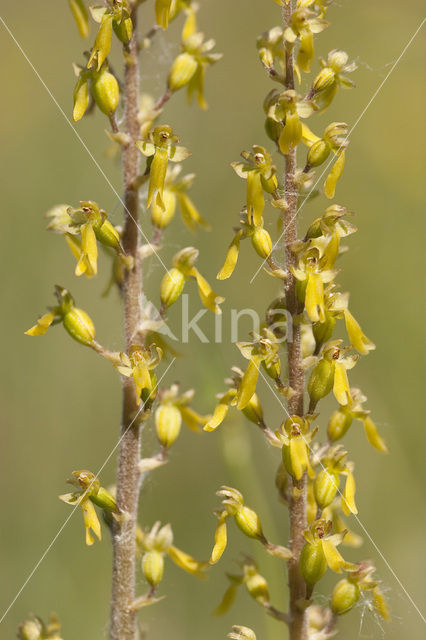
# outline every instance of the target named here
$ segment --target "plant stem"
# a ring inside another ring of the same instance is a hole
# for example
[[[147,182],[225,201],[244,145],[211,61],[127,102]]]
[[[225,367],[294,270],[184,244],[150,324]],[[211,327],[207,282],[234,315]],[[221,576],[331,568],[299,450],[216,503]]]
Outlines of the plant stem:
[[[288,401],[288,410],[290,415],[304,416],[304,371],[302,366],[300,325],[296,318],[300,311],[296,293],[296,280],[289,270],[289,266],[296,266],[296,257],[291,248],[292,244],[297,240],[297,227],[298,187],[296,183],[296,170],[297,166],[296,149],[291,149],[285,157],[285,197],[288,207],[283,213],[285,253],[288,276],[285,285],[286,306],[293,319],[293,340],[287,343],[287,353],[289,384],[296,394]],[[306,513],[306,473],[300,481],[291,478],[291,494],[289,507],[290,527],[290,540],[289,545],[293,555],[288,564],[288,577],[290,596],[289,609],[290,619],[289,624],[290,640],[307,640],[308,634],[306,615],[300,605],[300,601],[306,598],[306,586],[299,569],[299,560],[304,541],[303,532],[307,526]],[[286,44],[286,90],[294,89],[294,69],[293,48]],[[293,8],[291,1],[283,6],[284,28],[290,24]]]
[[[110,636],[111,640],[136,640],[137,636],[136,612],[131,609],[135,596],[136,526],[140,485],[140,475],[138,467],[140,459],[140,439],[143,414],[135,420],[138,410],[133,382],[130,377],[123,379],[123,398],[121,436],[118,458],[117,485],[117,503],[125,515],[121,522],[115,522],[113,529],[113,561]],[[136,9],[132,11],[133,35],[125,55],[124,89],[125,111],[125,130],[131,142],[122,150],[125,213],[122,243],[125,253],[134,259],[134,267],[126,272],[123,285],[124,323],[126,350],[137,340],[137,332],[141,316],[142,272],[142,262],[138,253],[140,242],[138,226],[138,194],[137,179],[140,168],[140,156],[135,143],[139,136],[138,114],[139,104],[139,66],[138,55]]]

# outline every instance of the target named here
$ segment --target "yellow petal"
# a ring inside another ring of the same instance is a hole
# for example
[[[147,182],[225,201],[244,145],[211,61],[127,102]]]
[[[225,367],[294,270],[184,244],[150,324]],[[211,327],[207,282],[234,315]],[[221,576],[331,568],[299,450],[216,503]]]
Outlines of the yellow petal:
[[[345,163],[345,151],[341,151],[338,156],[336,161],[333,166],[329,174],[326,179],[324,186],[324,192],[326,196],[330,199],[334,197],[337,183],[343,172],[344,167]]]
[[[150,207],[154,194],[157,190],[159,197],[157,200],[158,205],[165,209],[164,204],[162,199],[165,179],[167,170],[168,156],[168,152],[167,148],[156,148],[153,160],[150,169],[150,177],[148,194],[147,207]]]
[[[218,562],[222,555],[226,547],[227,543],[227,534],[226,519],[228,516],[227,512],[223,512],[220,517],[215,533],[214,540],[214,545],[209,562],[210,564],[214,564]]]
[[[206,423],[206,418],[194,410],[190,407],[183,406],[179,408],[183,420],[188,428],[195,432],[200,432],[201,428],[200,427]]]
[[[330,540],[324,539],[321,542],[324,553],[327,563],[331,570],[337,573],[342,573],[342,568],[346,564],[343,558],[333,543]]]
[[[297,57],[297,64],[304,72],[309,73],[312,62],[314,55],[314,38],[313,33],[309,30],[303,30],[300,35],[300,45]]]
[[[147,367],[146,363],[142,362],[138,362],[137,366],[133,368],[132,372],[132,376],[134,381],[137,400],[137,404],[139,405],[141,401],[141,394],[143,389],[147,389],[152,392],[152,382],[148,367]]]
[[[167,549],[167,553],[174,563],[181,568],[187,572],[191,574],[201,578],[206,578],[204,573],[207,567],[207,562],[200,562],[196,560],[191,556],[185,552],[172,545]]]
[[[285,123],[280,135],[278,143],[281,151],[284,154],[288,154],[290,150],[298,145],[302,138],[302,126],[298,114],[295,112],[286,115]]]
[[[370,444],[379,451],[384,453],[388,453],[388,449],[385,442],[382,437],[378,434],[377,427],[369,415],[362,419],[364,427],[365,433]]]
[[[221,310],[219,306],[224,300],[224,298],[217,295],[212,289],[209,284],[196,268],[192,268],[189,275],[194,275],[196,279],[198,287],[198,291],[202,302],[205,307],[211,311],[217,314],[221,314]]]
[[[89,102],[89,87],[88,82],[86,78],[79,77],[75,86],[73,94],[73,118],[74,122],[79,121],[83,116],[87,109]]]
[[[260,226],[265,203],[264,199],[260,173],[256,171],[249,171],[247,174],[247,214],[249,223],[253,223],[256,226]]]
[[[351,345],[362,355],[367,355],[370,350],[374,350],[375,346],[363,333],[360,326],[348,309],[344,309],[344,313],[346,328]]]
[[[306,311],[312,323],[313,322],[325,322],[324,297],[323,283],[322,281],[321,274],[309,273],[305,296],[305,305]]]
[[[242,378],[236,395],[233,403],[237,405],[238,410],[242,410],[247,406],[255,392],[259,373],[259,369],[261,358],[257,357],[253,357],[250,361],[246,370]]]
[[[354,477],[350,469],[345,471],[346,477],[346,481],[344,490],[341,502],[343,512],[347,515],[351,514],[349,513],[357,514],[358,512],[355,502],[355,496],[356,486]]]
[[[291,463],[294,476],[298,481],[302,478],[303,474],[306,469],[309,462],[306,444],[302,436],[296,436],[290,438],[290,444],[289,442]]]
[[[156,0],[155,5],[155,11],[156,21],[157,25],[164,29],[168,28],[169,17],[171,4],[171,0]]]
[[[90,500],[87,499],[81,502],[81,506],[83,513],[84,524],[86,531],[86,545],[91,546],[94,542],[94,537],[92,536],[92,532],[96,535],[99,540],[101,540],[101,528],[100,523],[95,510],[94,506]]]
[[[87,223],[82,225],[80,229],[81,233],[81,248],[87,263],[87,271],[86,275],[92,276],[97,274],[97,258],[98,254],[96,236],[91,223]]]
[[[179,195],[179,204],[183,221],[190,230],[193,231],[196,229],[197,225],[208,229],[211,227],[207,222],[199,213],[192,201],[184,192]]]
[[[310,130],[310,129],[306,124],[302,123],[302,142],[308,146],[310,146],[314,143],[317,142],[322,138],[320,138]]]
[[[240,584],[238,583],[232,583],[225,592],[224,596],[223,596],[222,600],[216,609],[214,610],[213,615],[218,616],[222,615],[229,611],[235,600]]]
[[[204,427],[204,430],[209,432],[214,431],[222,423],[226,416],[228,412],[229,406],[221,402],[216,407],[211,418]]]
[[[36,325],[35,325],[25,332],[26,335],[33,336],[39,336],[45,334],[55,318],[55,312],[49,312],[45,314],[38,320]]]
[[[95,41],[89,60],[87,64],[87,68],[96,67],[96,71],[99,71],[103,63],[107,57],[110,51],[112,35],[112,23],[113,17],[111,13],[104,12],[101,22]]]
[[[239,230],[233,239],[231,243],[228,248],[226,255],[224,264],[222,268],[217,275],[217,279],[222,280],[229,278],[232,274],[238,261],[240,241],[243,234],[243,230]]]
[[[79,260],[81,256],[81,243],[78,238],[70,234],[65,234],[65,239],[72,253],[77,260]]]
[[[340,405],[347,405],[351,401],[351,397],[349,384],[346,369],[344,365],[340,362],[336,361],[335,365],[335,369],[333,391],[336,399]]]

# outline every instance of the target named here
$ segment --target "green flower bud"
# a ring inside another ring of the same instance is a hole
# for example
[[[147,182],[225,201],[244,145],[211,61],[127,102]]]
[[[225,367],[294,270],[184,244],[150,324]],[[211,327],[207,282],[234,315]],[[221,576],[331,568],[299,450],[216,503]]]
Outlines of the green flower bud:
[[[261,227],[257,227],[251,237],[253,246],[256,252],[261,258],[266,259],[270,254],[272,250],[272,242],[271,238],[269,234],[265,229]]]
[[[275,380],[280,377],[281,373],[281,362],[278,358],[272,362],[268,364],[264,361],[262,361],[262,365],[264,369],[268,376]]]
[[[242,411],[242,412],[248,420],[258,425],[263,419],[263,410],[259,399],[257,395],[253,393],[253,395],[249,402],[246,406]]]
[[[120,41],[124,44],[128,44],[131,40],[133,29],[132,21],[130,17],[128,17],[123,19],[119,22],[113,21],[113,29],[115,34]]]
[[[317,543],[313,544],[306,542],[301,552],[300,559],[300,571],[306,583],[311,587],[321,579],[327,569],[327,562],[320,540]]]
[[[316,476],[314,483],[314,492],[315,500],[319,508],[323,510],[333,502],[339,487],[339,478],[337,474],[324,469]]]
[[[190,82],[196,71],[198,65],[194,56],[186,52],[177,56],[177,57],[174,61],[169,74],[168,81],[168,87],[174,92],[182,88]]]
[[[95,328],[93,322],[86,312],[73,306],[68,312],[66,312],[63,318],[63,323],[64,327],[71,337],[73,338],[81,344],[91,346],[93,343],[95,335]]]
[[[107,247],[110,247],[116,250],[116,251],[120,249],[120,237],[118,232],[114,226],[108,220],[104,220],[100,227],[93,226],[97,240]]]
[[[157,436],[162,445],[167,448],[173,444],[179,435],[181,429],[182,419],[180,411],[176,406],[168,404],[158,406],[160,407],[155,411],[155,424]]]
[[[333,413],[329,421],[327,431],[329,439],[334,442],[342,438],[346,433],[350,427],[353,421],[353,417],[350,411],[346,407],[342,407]]]
[[[335,363],[327,359],[323,358],[315,365],[308,382],[308,392],[312,403],[315,406],[319,400],[327,396],[333,387],[335,367]]]
[[[166,307],[169,307],[176,302],[182,293],[185,282],[185,277],[181,270],[174,267],[165,274],[162,280],[160,288],[160,295],[162,304]]]
[[[327,160],[330,153],[330,146],[324,140],[320,139],[311,146],[308,153],[307,160],[307,164],[311,167],[316,167],[320,165]]]
[[[341,615],[351,610],[358,601],[360,597],[360,590],[358,585],[351,582],[347,579],[343,579],[338,582],[334,588],[331,599],[331,609],[335,615]]]
[[[325,322],[317,322],[312,325],[313,336],[314,336],[316,343],[316,353],[318,353],[324,343],[328,341],[331,337],[336,323],[336,318],[325,309]]]
[[[319,92],[328,88],[334,83],[335,79],[335,74],[333,70],[328,67],[324,67],[318,74],[314,80],[313,84],[313,88],[315,92]]]
[[[96,495],[92,495],[90,498],[92,502],[98,506],[106,511],[111,512],[119,513],[119,508],[118,510],[117,504],[112,494],[108,492],[105,488],[101,486],[97,492]]]
[[[155,550],[148,552],[144,554],[142,561],[142,569],[145,576],[150,585],[157,586],[161,581],[163,577],[164,571],[164,560],[163,553]]]
[[[253,510],[246,506],[242,506],[235,514],[235,521],[240,530],[247,536],[259,540],[263,540],[264,538],[261,525],[260,520],[257,514]]]
[[[105,114],[109,116],[116,111],[119,101],[119,88],[118,83],[114,75],[107,71],[102,71],[101,73],[95,74],[91,88],[92,95],[99,109]]]

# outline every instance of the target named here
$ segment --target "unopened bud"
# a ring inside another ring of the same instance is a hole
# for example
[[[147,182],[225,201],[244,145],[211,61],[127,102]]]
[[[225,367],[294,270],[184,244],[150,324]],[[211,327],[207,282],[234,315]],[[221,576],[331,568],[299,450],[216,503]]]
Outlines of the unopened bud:
[[[64,327],[69,334],[69,335],[81,344],[91,346],[95,337],[95,328],[93,322],[86,312],[73,306],[64,316],[63,321]]]
[[[358,601],[360,597],[360,590],[358,585],[346,579],[343,579],[338,582],[334,588],[331,599],[331,609],[335,615],[341,615],[351,610]]]
[[[235,521],[240,530],[247,536],[254,539],[263,540],[264,538],[261,525],[260,520],[256,512],[246,506],[242,506],[235,515]]]
[[[165,274],[162,280],[160,288],[160,295],[162,304],[166,307],[169,307],[176,302],[182,293],[185,282],[185,277],[181,270],[174,267]]]
[[[346,407],[342,407],[333,413],[329,421],[327,431],[329,439],[333,442],[338,440],[342,438],[346,433],[350,427],[353,421],[352,413],[348,411]]]
[[[91,88],[92,95],[99,109],[105,114],[109,116],[116,111],[119,101],[119,86],[117,81],[113,74],[108,71],[102,71],[94,77]]]
[[[330,87],[334,83],[335,79],[335,74],[332,68],[326,67],[319,72],[314,80],[313,85],[313,90],[316,92],[322,91]]]
[[[321,579],[327,569],[327,562],[320,540],[317,543],[313,544],[306,542],[301,552],[300,559],[300,571],[306,583],[310,586],[312,586]]]
[[[177,56],[177,57],[174,61],[169,74],[168,83],[169,88],[174,92],[182,88],[190,82],[196,71],[198,65],[194,56],[186,52]]]
[[[330,146],[323,140],[321,139],[314,143],[313,143],[309,150],[307,158],[307,164],[311,167],[316,167],[320,165],[327,160],[330,153]]]
[[[326,396],[333,389],[335,366],[334,362],[324,358],[323,358],[315,365],[308,382],[308,392],[312,403],[316,405],[318,401]]]
[[[159,406],[155,413],[155,424],[157,436],[162,445],[167,448],[171,446],[176,440],[180,433],[182,420],[180,411],[176,406],[169,404],[165,404]]]
[[[269,233],[265,229],[261,227],[257,227],[251,237],[253,246],[257,254],[262,258],[266,259],[270,254],[272,250],[272,241]]]
[[[164,560],[163,553],[155,550],[148,552],[144,554],[142,561],[142,569],[145,576],[150,585],[154,586],[158,585],[161,581],[163,577],[164,571]]]
[[[314,493],[316,502],[319,508],[323,510],[332,503],[338,490],[339,484],[338,474],[332,473],[325,469],[324,469],[316,476],[314,483]]]

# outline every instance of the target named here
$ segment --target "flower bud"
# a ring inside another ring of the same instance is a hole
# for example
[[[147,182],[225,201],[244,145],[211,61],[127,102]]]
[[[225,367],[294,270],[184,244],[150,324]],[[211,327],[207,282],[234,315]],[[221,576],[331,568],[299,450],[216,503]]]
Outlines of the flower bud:
[[[169,307],[176,302],[182,293],[185,282],[185,277],[181,270],[177,268],[172,268],[163,277],[160,288],[160,295],[162,304],[166,307]]]
[[[94,227],[95,234],[98,241],[105,246],[115,249],[116,251],[120,249],[120,237],[118,232],[114,226],[106,218],[99,228],[95,226]]]
[[[18,636],[19,640],[40,640],[42,637],[43,628],[41,623],[36,617],[31,619],[27,620],[20,624],[18,630]]]
[[[116,111],[119,101],[119,88],[118,83],[114,75],[107,71],[102,71],[100,74],[96,74],[93,80],[91,88],[92,95],[99,109],[105,114],[109,116]]]
[[[347,579],[343,579],[338,582],[334,588],[331,599],[331,609],[335,615],[341,615],[351,610],[360,598],[360,590],[358,585],[351,582]]]
[[[325,67],[319,72],[314,80],[313,85],[313,91],[318,92],[324,90],[330,87],[334,83],[335,79],[335,74],[333,70],[329,67]]]
[[[281,371],[281,362],[278,358],[272,362],[268,364],[264,361],[262,361],[262,365],[268,376],[275,380],[280,377]]]
[[[266,259],[270,254],[272,250],[272,242],[271,238],[269,234],[265,229],[261,227],[257,227],[251,237],[253,246],[256,252],[261,258]]]
[[[131,18],[127,17],[128,18],[124,18],[119,22],[113,21],[113,29],[115,34],[120,41],[124,44],[128,44],[131,39],[133,30],[133,26]]]
[[[329,421],[327,431],[329,439],[333,442],[338,440],[342,438],[346,433],[350,427],[353,421],[353,418],[351,413],[346,407],[342,407],[333,413]]]
[[[336,318],[325,309],[325,322],[317,322],[312,325],[313,336],[314,336],[316,343],[316,352],[318,353],[320,350],[322,345],[330,339],[333,333],[334,328],[336,323]]]
[[[313,143],[309,150],[307,158],[307,164],[311,167],[316,167],[320,165],[327,160],[330,153],[330,146],[323,140],[321,139],[314,143]]]
[[[176,195],[172,191],[166,190],[163,193],[163,200],[164,208],[154,199],[151,210],[151,216],[153,224],[158,228],[162,229],[169,225],[175,213],[176,207]]]
[[[335,367],[335,363],[327,359],[323,358],[315,365],[308,382],[308,392],[312,403],[316,405],[318,401],[326,396],[331,391],[333,387]]]
[[[321,579],[327,569],[327,561],[320,541],[313,544],[306,542],[301,552],[300,559],[300,571],[306,583],[310,586],[312,586]]]
[[[158,585],[161,581],[163,577],[164,571],[164,560],[163,553],[155,550],[148,552],[144,554],[142,561],[142,569],[145,576],[150,585],[154,586]]]
[[[338,474],[331,472],[324,468],[316,477],[314,483],[314,493],[316,502],[319,508],[323,510],[333,502],[339,487],[339,481]]]
[[[64,327],[71,337],[82,344],[90,346],[92,345],[95,335],[95,328],[93,322],[86,312],[73,306],[64,316],[63,321]]]
[[[263,410],[259,399],[257,394],[253,394],[253,395],[249,402],[246,406],[242,411],[242,412],[248,420],[258,425],[263,419]]]
[[[162,445],[167,448],[173,444],[179,435],[181,428],[182,419],[180,411],[176,406],[169,404],[165,404],[159,406],[155,413],[155,424],[157,436]]]
[[[186,52],[177,56],[172,65],[168,79],[168,87],[174,92],[182,88],[190,82],[196,71],[198,65],[194,56]]]
[[[235,521],[240,530],[247,536],[254,539],[263,540],[264,538],[261,525],[260,520],[257,514],[253,510],[246,506],[242,506],[235,514]]]

